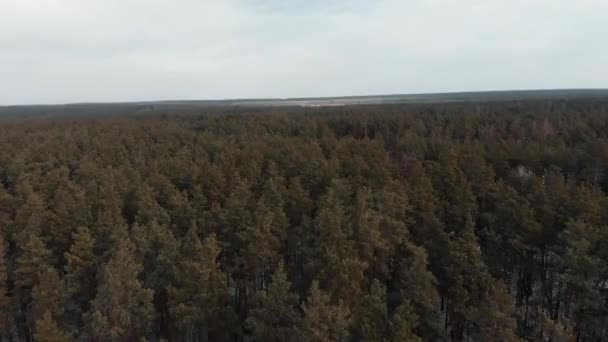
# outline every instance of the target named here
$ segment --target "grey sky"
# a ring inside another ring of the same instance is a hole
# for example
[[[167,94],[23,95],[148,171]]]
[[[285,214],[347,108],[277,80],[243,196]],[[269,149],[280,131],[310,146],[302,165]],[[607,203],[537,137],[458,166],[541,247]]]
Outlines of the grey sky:
[[[246,0],[0,0],[0,104],[53,103],[93,101],[114,101],[356,95],[371,94],[545,88],[608,88],[608,0]]]

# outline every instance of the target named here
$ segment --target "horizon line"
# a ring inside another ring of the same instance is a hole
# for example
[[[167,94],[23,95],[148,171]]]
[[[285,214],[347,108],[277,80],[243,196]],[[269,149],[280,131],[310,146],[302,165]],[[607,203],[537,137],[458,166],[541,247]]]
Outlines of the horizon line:
[[[434,92],[394,93],[379,93],[348,95],[324,96],[284,97],[263,97],[223,98],[193,99],[194,98],[182,99],[148,100],[88,101],[62,102],[51,103],[11,104],[0,104],[0,107],[34,107],[57,106],[107,105],[149,104],[169,104],[184,103],[207,102],[211,103],[216,102],[239,102],[243,103],[250,102],[277,101],[276,102],[319,100],[344,99],[391,97],[404,97],[427,96],[477,94],[500,93],[551,92],[569,91],[576,92],[592,91],[590,92],[604,91],[608,92],[608,87],[606,88],[540,88],[518,89],[484,90],[474,90]]]

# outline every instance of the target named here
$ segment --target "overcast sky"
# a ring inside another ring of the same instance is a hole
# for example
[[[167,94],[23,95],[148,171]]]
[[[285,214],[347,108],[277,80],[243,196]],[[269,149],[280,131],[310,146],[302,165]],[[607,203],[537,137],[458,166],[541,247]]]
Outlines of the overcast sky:
[[[608,0],[259,0],[0,0],[0,104],[63,103],[69,102],[324,96],[513,89],[567,88],[608,88]]]

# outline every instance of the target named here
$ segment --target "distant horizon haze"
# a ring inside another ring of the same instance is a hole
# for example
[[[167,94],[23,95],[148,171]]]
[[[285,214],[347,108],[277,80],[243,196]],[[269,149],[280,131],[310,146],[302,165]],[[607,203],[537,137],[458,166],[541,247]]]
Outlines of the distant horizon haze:
[[[102,108],[106,106],[135,106],[146,105],[163,106],[157,108],[169,108],[175,105],[179,106],[184,105],[197,107],[218,106],[308,106],[316,107],[320,106],[382,104],[398,104],[464,102],[470,103],[475,102],[479,103],[500,101],[553,100],[585,99],[594,98],[608,100],[608,88],[581,88],[577,89],[525,89],[503,90],[471,91],[441,92],[401,94],[374,94],[319,97],[261,98],[232,98],[210,99],[168,99],[102,102],[39,103],[29,104],[4,105],[0,104],[0,116],[3,109],[28,107],[33,108],[39,107],[43,108],[56,107],[78,107],[82,106]]]

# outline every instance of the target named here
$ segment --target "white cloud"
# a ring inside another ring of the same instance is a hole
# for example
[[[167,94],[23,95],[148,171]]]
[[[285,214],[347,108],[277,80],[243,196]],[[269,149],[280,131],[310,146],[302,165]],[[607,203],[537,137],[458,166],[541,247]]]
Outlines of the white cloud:
[[[453,1],[449,0],[324,0],[198,0],[21,0],[0,2],[0,104],[90,101],[127,101],[132,100],[312,96],[528,88],[608,87],[605,63],[608,58],[608,23],[604,17],[608,10],[608,2],[601,0],[538,0],[534,1],[476,0]]]

